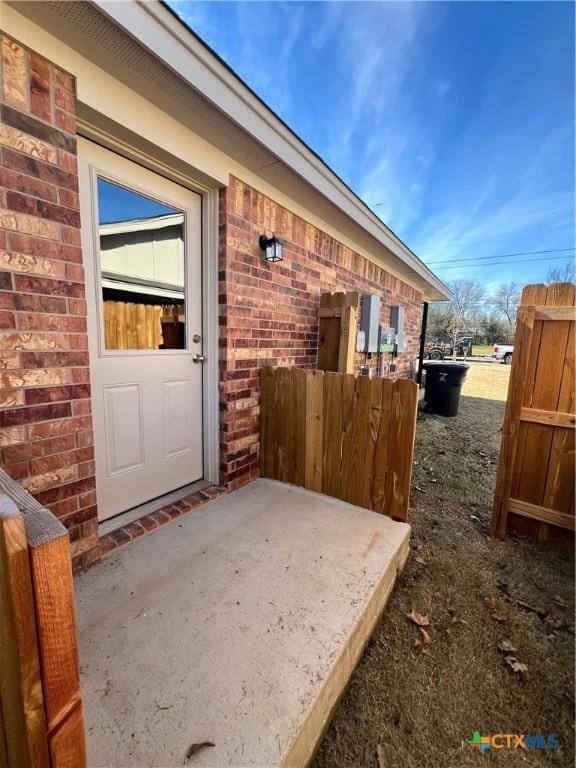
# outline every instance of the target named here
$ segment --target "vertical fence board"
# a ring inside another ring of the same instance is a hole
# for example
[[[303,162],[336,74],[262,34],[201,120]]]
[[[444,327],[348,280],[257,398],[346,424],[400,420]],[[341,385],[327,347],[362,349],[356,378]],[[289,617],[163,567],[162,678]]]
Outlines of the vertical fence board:
[[[73,710],[80,707],[80,685],[77,647],[73,581],[68,534],[37,545],[30,545],[30,560],[39,635],[40,659],[44,689],[46,716],[50,741]]]
[[[371,501],[370,507],[376,511],[385,512],[386,496],[386,472],[388,464],[390,422],[393,394],[393,380],[385,378],[381,380],[382,389],[381,415],[375,449]]]
[[[275,403],[274,407],[276,418],[277,441],[275,455],[275,477],[284,482],[289,482],[290,475],[288,465],[288,434],[287,411],[290,406],[288,398],[289,392],[289,374],[288,369],[282,368],[278,368],[275,372]]]
[[[336,497],[340,497],[342,451],[342,376],[333,372],[325,372],[324,377],[324,417],[323,421],[324,427],[323,441],[324,449],[323,484],[322,490],[325,494]]]
[[[516,497],[521,476],[521,469],[524,458],[528,430],[526,424],[515,425],[519,413],[517,400],[520,396],[520,406],[532,407],[532,395],[535,381],[540,341],[543,325],[542,321],[530,317],[530,327],[526,328],[527,316],[530,306],[545,305],[548,288],[544,285],[539,284],[524,287],[520,303],[526,309],[519,309],[516,330],[516,337],[521,331],[521,336],[514,341],[514,349],[513,364],[510,374],[508,397],[504,424],[506,428],[507,420],[512,419],[510,429],[515,433],[510,445],[511,453],[514,453],[515,461],[511,464],[513,471],[510,480],[509,493]],[[515,364],[519,357],[517,348],[519,341],[522,345],[522,365]],[[513,392],[514,418],[511,411],[508,415],[508,401]],[[523,378],[517,376],[516,372],[521,367],[523,371]],[[522,327],[520,327],[520,316],[523,312]]]
[[[382,420],[382,397],[383,389],[382,385],[383,379],[379,378],[370,379],[368,412],[367,421],[365,457],[364,466],[362,474],[363,484],[361,499],[361,505],[368,508],[372,507],[373,488],[375,472],[375,462],[376,448],[380,424]]]
[[[354,366],[355,343],[356,339],[359,301],[359,294],[356,292],[346,293],[343,307],[340,328],[340,340],[338,362],[338,371],[342,373],[352,373]]]
[[[305,487],[310,490],[322,492],[323,454],[323,371],[311,371],[306,373],[306,450]]]
[[[275,396],[275,375],[274,368],[267,366],[262,368],[261,375],[260,418],[260,444],[259,448],[260,466],[260,472],[263,477],[275,478],[275,437],[276,431],[274,406]]]
[[[292,377],[293,383],[293,406],[292,411],[293,427],[294,449],[294,465],[292,482],[296,485],[304,487],[306,475],[306,390],[307,373],[304,370],[296,369]]]
[[[345,499],[347,491],[348,481],[352,463],[352,441],[354,414],[354,403],[355,385],[356,379],[353,374],[342,374],[342,449],[341,453],[342,459],[341,465],[340,488],[339,498]]]
[[[346,490],[345,500],[357,505],[362,505],[363,501],[364,478],[366,459],[366,449],[368,438],[368,426],[371,390],[371,380],[366,376],[356,377],[354,399],[354,414],[352,426],[351,449],[351,463]]]
[[[4,726],[5,747],[8,765],[20,768],[40,768],[48,765],[48,756],[40,664],[38,658],[36,620],[34,613],[34,601],[24,520],[13,502],[5,496],[0,498],[0,689],[1,714]]]
[[[418,386],[414,381],[403,379],[394,380],[392,403],[389,427],[388,463],[386,481],[387,513],[395,519],[406,520],[409,508],[410,486],[414,448],[416,424],[418,395]]]

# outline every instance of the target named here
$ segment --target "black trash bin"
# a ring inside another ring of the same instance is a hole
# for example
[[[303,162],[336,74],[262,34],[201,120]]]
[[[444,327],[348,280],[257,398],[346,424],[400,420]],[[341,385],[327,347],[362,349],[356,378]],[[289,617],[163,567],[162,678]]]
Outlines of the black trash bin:
[[[456,416],[458,412],[461,390],[469,368],[467,364],[442,361],[436,362],[426,362],[422,365],[426,372],[425,398],[427,409],[436,414],[449,417]]]

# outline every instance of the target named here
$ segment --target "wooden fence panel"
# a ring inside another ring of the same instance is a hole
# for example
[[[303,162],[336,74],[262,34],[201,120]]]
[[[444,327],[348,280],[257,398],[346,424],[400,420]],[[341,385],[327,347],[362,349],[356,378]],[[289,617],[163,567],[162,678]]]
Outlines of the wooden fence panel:
[[[574,461],[576,413],[575,404],[575,349],[576,293],[574,284],[528,285],[523,292],[518,313],[516,334],[493,511],[492,534],[501,537],[511,530],[545,539],[573,541],[574,522]]]
[[[418,387],[413,381],[362,377],[341,373],[265,367],[262,371],[261,404],[261,475],[299,485],[403,520],[407,519],[416,422]]]

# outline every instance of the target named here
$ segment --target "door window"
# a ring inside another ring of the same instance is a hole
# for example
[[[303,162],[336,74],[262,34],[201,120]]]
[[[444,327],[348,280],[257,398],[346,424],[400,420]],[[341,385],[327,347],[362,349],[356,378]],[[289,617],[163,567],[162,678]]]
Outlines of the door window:
[[[136,192],[99,176],[97,180],[101,290],[100,301],[105,350],[161,350],[186,348],[185,241],[185,213],[163,202]]]

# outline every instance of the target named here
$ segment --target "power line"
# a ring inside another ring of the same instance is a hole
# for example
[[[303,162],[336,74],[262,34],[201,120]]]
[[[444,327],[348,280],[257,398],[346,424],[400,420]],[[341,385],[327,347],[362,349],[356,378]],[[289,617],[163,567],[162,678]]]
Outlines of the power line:
[[[435,262],[427,262],[428,265],[435,265],[435,266],[447,264],[451,264],[455,262],[462,262],[477,261],[489,259],[505,258],[518,256],[544,254],[562,252],[575,251],[574,246],[569,248],[560,248],[544,250],[530,251],[502,254],[489,256],[465,257]]]
[[[502,265],[519,264],[523,264],[533,262],[544,262],[556,260],[565,259],[565,256],[556,256],[552,257],[547,257],[532,259],[525,259],[518,261],[509,261],[493,262],[482,264],[449,265],[445,267],[437,267],[438,270],[443,269],[465,269],[467,268],[472,269]]]

